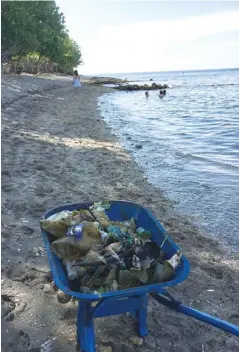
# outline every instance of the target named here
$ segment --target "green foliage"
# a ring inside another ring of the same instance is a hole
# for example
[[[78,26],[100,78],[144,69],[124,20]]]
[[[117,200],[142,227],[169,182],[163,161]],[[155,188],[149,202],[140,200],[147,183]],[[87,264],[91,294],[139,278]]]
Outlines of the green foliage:
[[[73,40],[67,36],[62,40],[63,52],[64,53],[61,57],[59,61],[59,70],[68,72],[73,68],[71,67],[76,67],[80,64],[82,63],[81,56],[81,52],[79,47],[77,43]]]
[[[59,10],[54,1],[1,1],[2,41],[2,61],[6,61],[13,57],[18,60],[24,57],[28,56],[28,58],[38,56],[38,62],[42,56],[53,62],[58,64],[62,72],[68,71],[72,71],[73,67],[77,67],[81,62],[81,52],[77,43],[69,37],[65,24],[65,20],[63,14]]]

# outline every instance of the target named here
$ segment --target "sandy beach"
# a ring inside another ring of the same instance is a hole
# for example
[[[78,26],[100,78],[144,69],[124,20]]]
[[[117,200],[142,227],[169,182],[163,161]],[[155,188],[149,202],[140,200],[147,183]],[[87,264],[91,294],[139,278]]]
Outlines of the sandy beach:
[[[238,301],[239,279],[239,256],[223,249],[218,242],[202,235],[190,222],[186,217],[179,216],[173,209],[173,204],[165,197],[163,192],[150,185],[143,173],[131,157],[121,146],[101,117],[97,107],[97,98],[111,89],[88,83],[86,77],[81,88],[75,92],[69,77],[46,76],[40,77],[3,75],[2,80],[2,339],[2,349],[6,352],[69,352],[75,350],[76,340],[76,331],[75,327],[77,307],[74,301],[63,305],[57,301],[57,296],[50,283],[48,262],[43,246],[39,223],[42,214],[49,209],[65,203],[83,202],[116,199],[133,201],[148,207],[163,224],[173,238],[181,247],[190,262],[191,270],[188,280],[169,290],[177,299],[190,306],[239,325],[239,308]],[[226,352],[239,350],[239,339],[212,327],[171,311],[150,300],[148,315],[149,336],[145,338],[142,346],[135,346],[130,341],[130,337],[135,335],[134,322],[126,315],[95,320],[96,340],[100,351],[134,351],[147,352],[151,351],[172,352]]]

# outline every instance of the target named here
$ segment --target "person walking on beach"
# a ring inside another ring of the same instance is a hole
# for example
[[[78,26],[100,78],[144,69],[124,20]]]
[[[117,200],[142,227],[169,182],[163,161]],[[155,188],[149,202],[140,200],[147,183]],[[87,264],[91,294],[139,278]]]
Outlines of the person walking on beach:
[[[73,80],[73,84],[75,88],[77,87],[81,87],[80,77],[77,70],[74,71]]]

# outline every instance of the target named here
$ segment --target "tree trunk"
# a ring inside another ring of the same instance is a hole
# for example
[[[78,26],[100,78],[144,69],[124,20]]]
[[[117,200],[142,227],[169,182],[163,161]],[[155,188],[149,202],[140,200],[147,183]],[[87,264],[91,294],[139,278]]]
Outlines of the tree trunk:
[[[35,71],[36,75],[38,72],[38,67],[41,57],[40,53],[39,56],[38,60],[36,64]]]

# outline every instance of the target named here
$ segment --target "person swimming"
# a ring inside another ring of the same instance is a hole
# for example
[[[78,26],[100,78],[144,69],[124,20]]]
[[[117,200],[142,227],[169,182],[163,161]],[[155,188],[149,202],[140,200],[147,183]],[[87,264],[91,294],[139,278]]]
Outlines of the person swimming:
[[[145,93],[146,98],[147,97],[149,97],[149,94],[147,90]]]
[[[160,90],[159,95],[160,98],[164,98],[162,97],[166,96],[166,90],[164,89],[165,90]]]

